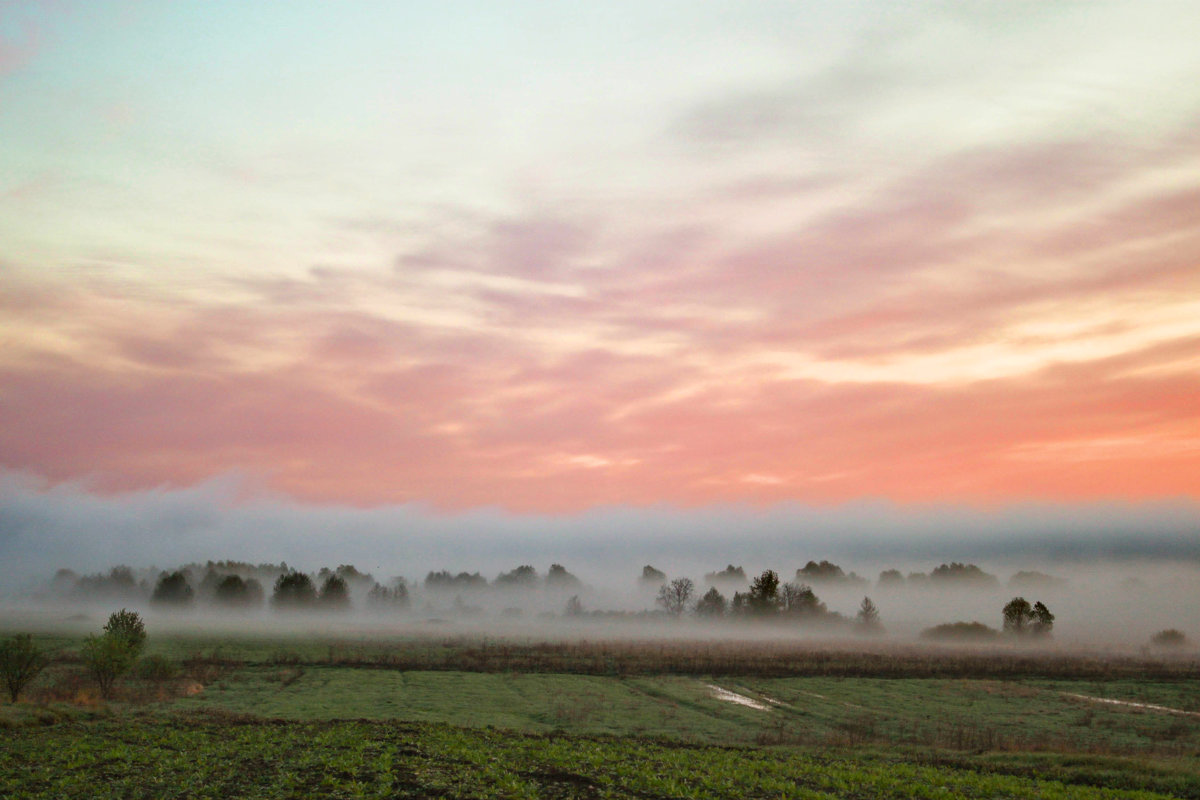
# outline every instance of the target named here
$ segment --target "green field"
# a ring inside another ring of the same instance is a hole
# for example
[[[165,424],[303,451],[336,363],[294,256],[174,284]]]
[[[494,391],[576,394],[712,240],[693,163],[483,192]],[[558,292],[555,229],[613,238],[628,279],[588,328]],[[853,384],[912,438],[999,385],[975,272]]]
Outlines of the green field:
[[[388,643],[293,637],[152,637],[148,654],[168,658],[177,673],[123,678],[112,702],[99,702],[75,655],[79,637],[61,635],[38,638],[57,658],[18,704],[0,704],[0,797],[643,797],[838,797],[861,798],[1200,797],[1200,694],[1188,663],[1124,662],[1037,660],[999,654],[999,673],[1018,677],[933,677],[988,654],[892,654],[878,677],[862,672],[882,654],[846,651],[781,652],[798,673],[785,677],[759,653],[740,661],[738,674],[686,673],[686,661],[727,660],[733,651],[719,646],[425,640]],[[401,658],[436,667],[406,670],[394,662]],[[1175,711],[1102,702],[1148,703]]]

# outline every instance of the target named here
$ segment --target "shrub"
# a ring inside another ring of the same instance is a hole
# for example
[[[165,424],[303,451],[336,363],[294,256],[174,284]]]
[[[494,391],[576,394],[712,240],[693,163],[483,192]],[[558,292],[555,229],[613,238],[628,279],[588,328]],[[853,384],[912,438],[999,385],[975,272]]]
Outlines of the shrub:
[[[80,653],[86,668],[98,684],[103,699],[110,699],[116,679],[131,668],[144,648],[146,637],[144,624],[137,613],[123,609],[110,615],[102,636],[88,636]]]
[[[112,613],[104,628],[105,635],[122,641],[130,651],[135,660],[145,646],[146,635],[144,624],[139,614],[122,608],[119,612]]]
[[[980,622],[960,622],[941,624],[924,630],[920,635],[924,639],[944,641],[988,641],[993,640],[998,636],[999,632]]]
[[[46,666],[47,659],[34,644],[30,634],[19,634],[0,643],[0,674],[10,695],[11,702],[16,703],[20,693]]]

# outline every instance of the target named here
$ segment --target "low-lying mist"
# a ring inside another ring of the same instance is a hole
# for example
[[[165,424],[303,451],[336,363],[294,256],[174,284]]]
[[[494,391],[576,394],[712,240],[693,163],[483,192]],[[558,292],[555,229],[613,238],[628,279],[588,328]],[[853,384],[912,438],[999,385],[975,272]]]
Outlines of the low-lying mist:
[[[494,510],[447,514],[409,505],[367,509],[305,506],[277,497],[251,496],[233,479],[188,488],[102,496],[76,484],[52,486],[11,472],[0,479],[0,557],[8,567],[0,578],[6,618],[22,609],[47,619],[92,622],[120,605],[142,608],[156,626],[313,629],[513,635],[740,637],[853,636],[864,596],[872,598],[888,640],[914,640],[927,628],[944,623],[977,621],[999,630],[1004,605],[1016,596],[1043,603],[1056,617],[1049,643],[1056,647],[1142,647],[1157,630],[1179,628],[1192,642],[1200,638],[1200,508],[1187,502],[1140,505],[1030,505],[985,511],[960,507],[903,508],[882,503],[813,508],[604,509],[571,516],[521,516]],[[824,613],[775,619],[767,626],[702,620],[690,607],[714,584],[729,603],[766,569],[775,571],[783,584],[809,585]],[[308,573],[319,592],[322,568],[333,574],[343,564],[371,577],[348,581],[348,607],[320,612],[282,610],[271,603],[275,578],[287,570]],[[213,585],[202,588],[209,561],[229,560],[267,567],[258,578],[261,598],[241,610],[212,603]],[[186,565],[194,601],[175,610],[149,599],[162,575]],[[661,581],[684,577],[695,583],[688,611],[673,619],[656,600]],[[131,591],[108,591],[102,580],[116,565],[129,565],[135,581]],[[936,574],[939,566],[975,564],[986,575],[977,581]],[[375,584],[392,592],[402,579],[406,603],[374,602],[368,595]],[[528,584],[497,581],[524,564],[536,573]],[[715,575],[730,566],[742,567],[742,576],[724,582]],[[830,576],[808,568],[826,560],[842,574]],[[556,563],[572,580],[547,581]],[[642,580],[646,565],[662,572],[662,580]],[[430,574],[446,572],[451,581],[430,581]],[[455,583],[461,572],[478,579]]]

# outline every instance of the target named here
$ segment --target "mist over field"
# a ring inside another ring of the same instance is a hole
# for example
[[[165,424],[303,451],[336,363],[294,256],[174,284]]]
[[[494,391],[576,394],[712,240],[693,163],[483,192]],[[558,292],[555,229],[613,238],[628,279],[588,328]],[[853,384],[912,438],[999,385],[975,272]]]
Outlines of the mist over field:
[[[11,473],[0,484],[0,558],[9,566],[1,584],[8,604],[24,605],[36,596],[65,608],[89,603],[47,593],[48,582],[59,568],[86,576],[126,564],[152,585],[160,570],[221,560],[276,564],[311,573],[349,563],[383,584],[403,576],[411,592],[411,607],[385,622],[406,625],[444,619],[448,632],[495,631],[498,625],[529,636],[536,625],[562,626],[565,603],[576,594],[586,612],[654,610],[657,585],[638,580],[644,565],[696,582],[695,600],[708,588],[704,576],[732,565],[743,567],[746,581],[716,584],[728,598],[766,568],[777,571],[782,582],[808,583],[830,610],[852,620],[864,595],[873,598],[890,635],[911,639],[927,626],[954,621],[980,621],[999,628],[1001,606],[1017,594],[1045,602],[1057,616],[1056,643],[1142,645],[1153,632],[1173,626],[1200,637],[1200,515],[1194,503],[1031,505],[985,510],[956,507],[901,508],[878,502],[819,508],[801,506],[611,509],[572,515],[519,515],[492,510],[449,515],[414,506],[371,508],[301,505],[285,498],[247,494],[244,485],[231,478],[194,488],[101,495],[77,484],[51,486]],[[997,580],[978,584],[908,580],[886,586],[877,580],[883,570],[923,574],[952,561],[976,564]],[[543,579],[552,564],[562,564],[580,584],[509,590],[494,583],[499,574],[528,563]],[[479,573],[490,586],[436,590],[421,585],[427,573],[441,571]],[[692,624],[665,629],[640,625],[611,628],[610,635],[731,635]],[[859,580],[821,581],[795,575],[808,561],[829,559]],[[797,626],[782,633],[791,636],[839,634],[828,629]],[[1059,580],[1020,583],[1011,581],[1020,572],[1041,572]],[[355,598],[356,619],[377,625],[380,617],[365,615],[362,589]],[[204,619],[203,606],[191,615],[168,615],[173,621]],[[598,635],[603,629],[591,621],[583,632]]]

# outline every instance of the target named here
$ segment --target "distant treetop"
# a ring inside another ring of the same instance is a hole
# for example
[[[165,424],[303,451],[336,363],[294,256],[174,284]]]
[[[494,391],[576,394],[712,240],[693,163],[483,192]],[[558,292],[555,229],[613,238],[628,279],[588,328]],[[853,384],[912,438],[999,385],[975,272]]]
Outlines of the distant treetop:
[[[998,580],[995,576],[985,572],[974,564],[965,564],[957,562],[953,562],[949,564],[943,564],[932,570],[929,577],[932,582],[956,582],[980,584],[998,585]]]
[[[710,584],[721,583],[728,583],[745,584],[747,580],[744,570],[741,566],[736,566],[729,564],[725,569],[718,572],[710,572],[705,575],[705,581]]]

